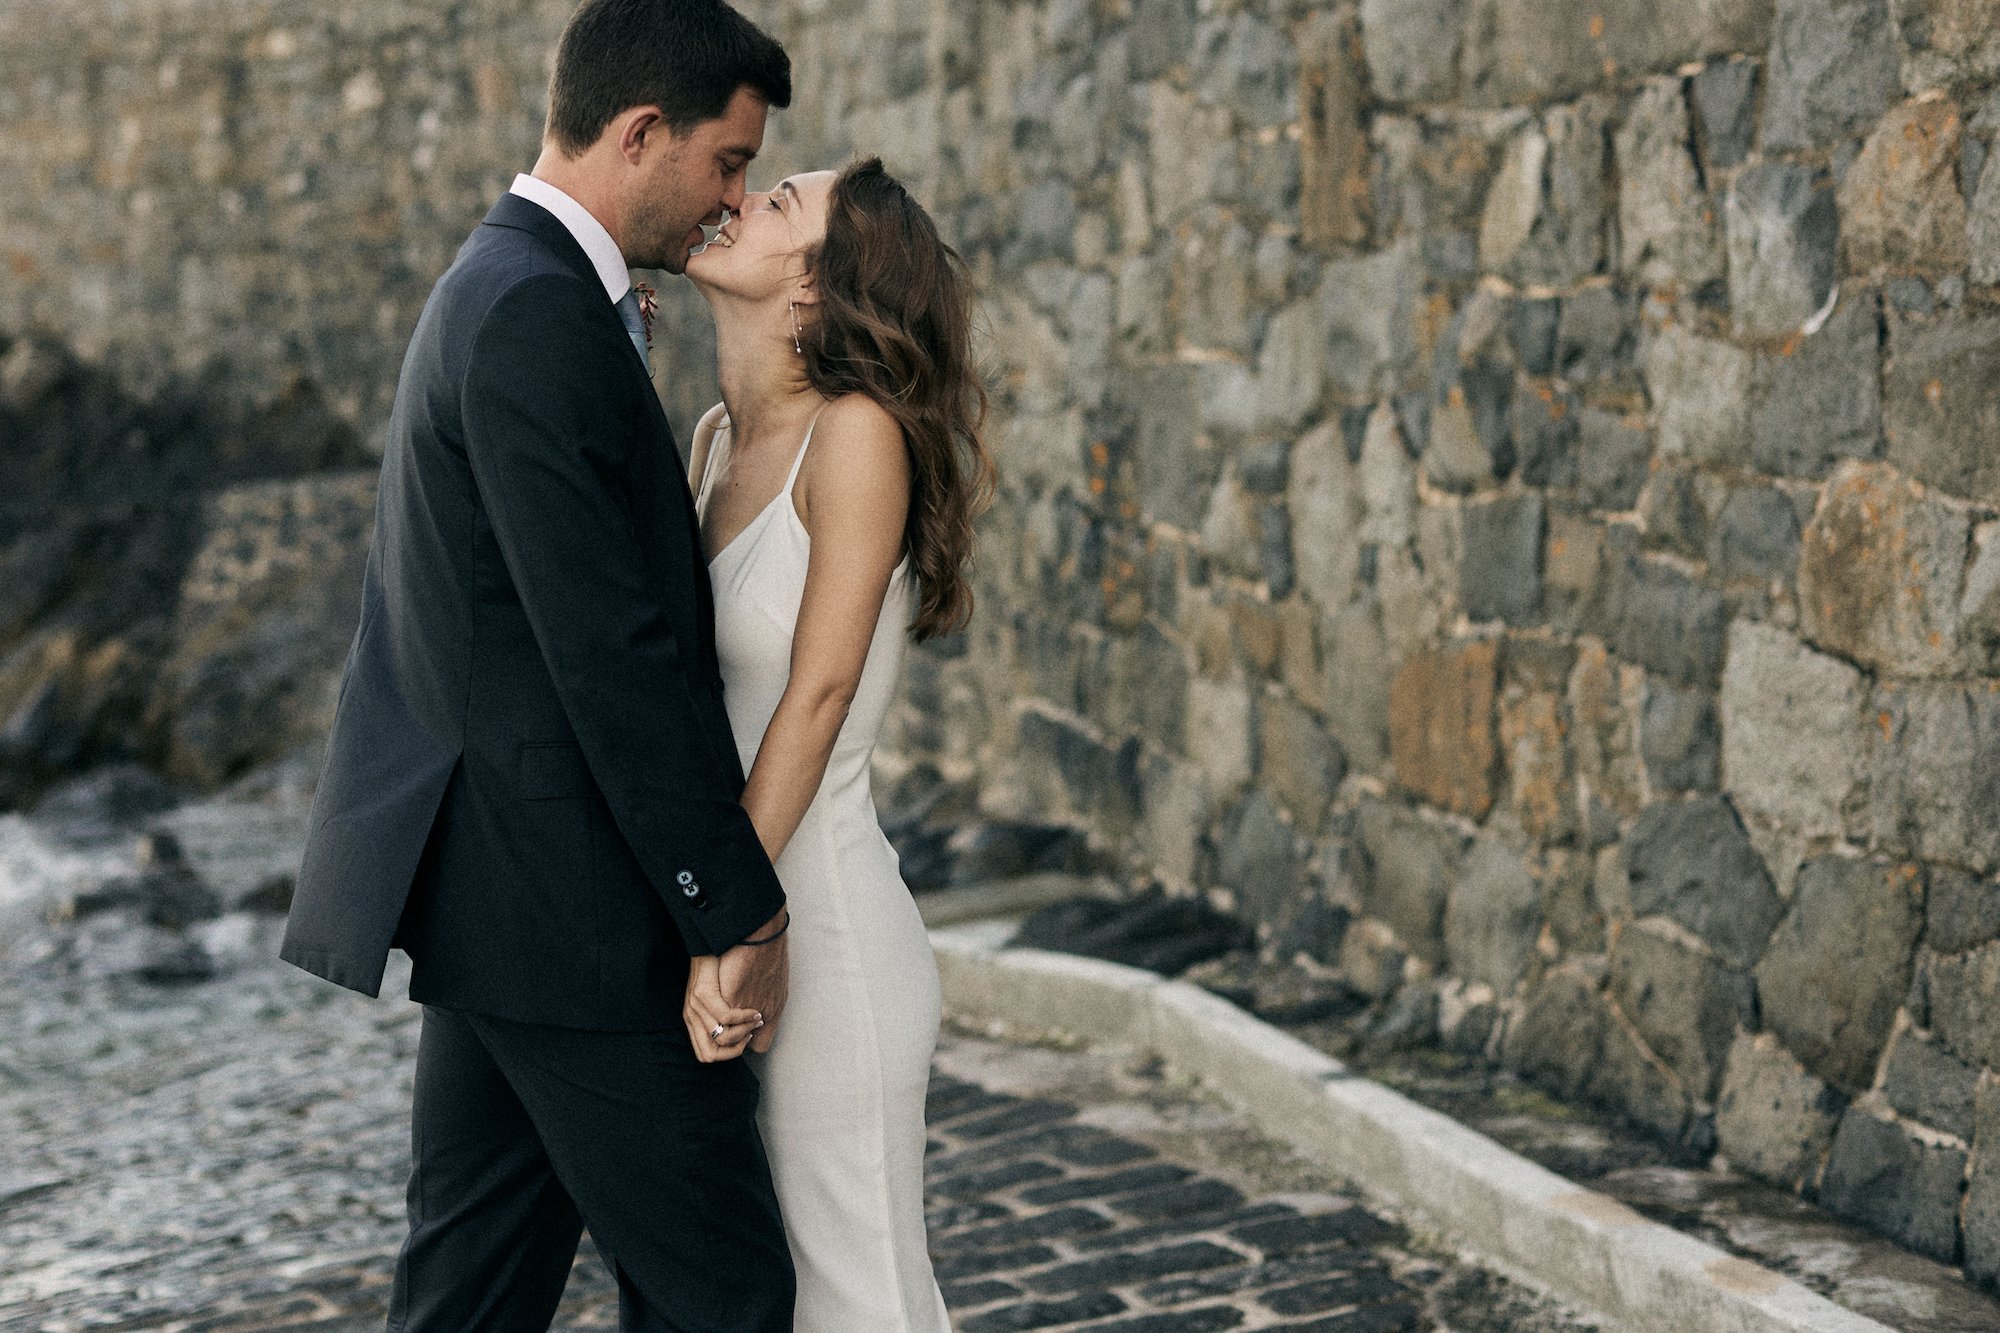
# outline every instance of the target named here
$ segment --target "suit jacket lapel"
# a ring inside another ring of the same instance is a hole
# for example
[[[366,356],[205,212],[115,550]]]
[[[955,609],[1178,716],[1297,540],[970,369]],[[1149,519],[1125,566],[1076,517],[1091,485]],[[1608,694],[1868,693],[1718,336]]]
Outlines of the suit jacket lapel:
[[[635,365],[628,371],[645,381],[642,394],[644,418],[634,426],[649,437],[633,451],[633,482],[636,502],[664,518],[668,505],[680,512],[688,575],[697,602],[702,668],[713,677],[718,670],[714,641],[713,597],[688,478],[678,453],[671,424],[643,368]],[[559,219],[536,203],[511,193],[502,196],[491,208],[483,224],[525,232],[544,245],[564,267],[591,284],[601,286],[601,279],[586,253]],[[658,577],[672,578],[671,560],[655,565]],[[618,321],[619,316],[606,295],[605,318]]]

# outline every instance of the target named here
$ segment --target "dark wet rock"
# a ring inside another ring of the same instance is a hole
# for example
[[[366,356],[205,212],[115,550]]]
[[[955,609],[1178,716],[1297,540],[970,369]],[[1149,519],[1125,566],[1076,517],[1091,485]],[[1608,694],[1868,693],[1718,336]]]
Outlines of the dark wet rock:
[[[222,899],[190,866],[178,840],[169,832],[153,831],[141,836],[137,855],[139,874],[110,879],[92,889],[78,892],[56,908],[57,919],[82,919],[123,910],[135,911],[148,925],[179,931],[195,923],[221,915]]]
[[[130,762],[99,768],[51,789],[33,808],[32,814],[51,834],[71,843],[96,844],[128,838],[144,820],[174,808],[183,797],[151,770]]]
[[[207,373],[133,389],[115,373],[83,362],[60,344],[37,335],[14,340],[0,370],[0,625],[0,805],[23,805],[83,767],[139,759],[160,767],[182,711],[225,710],[278,688],[309,698],[323,713],[351,631],[366,530],[340,532],[331,555],[297,527],[281,527],[267,543],[292,557],[274,564],[226,530],[231,495],[266,480],[374,467],[354,431],[308,384],[281,384],[264,400],[251,403]],[[242,579],[218,616],[189,615],[189,562],[218,535]],[[237,707],[211,730],[218,742],[263,759],[260,743],[295,743],[256,708]],[[158,696],[162,667],[178,655],[185,665],[212,657],[225,640],[243,646],[227,667],[211,671],[194,691]],[[322,612],[305,596],[274,595],[267,574],[301,574],[327,588]],[[182,771],[205,786],[234,770],[182,764]]]
[[[20,957],[30,974],[86,982],[133,980],[156,984],[182,984],[206,981],[216,974],[214,962],[199,940],[184,931],[150,922],[143,907],[124,905],[96,912],[70,925],[61,922],[34,937]]]
[[[1157,887],[1128,900],[1092,897],[1076,898],[1040,909],[1024,920],[1009,945],[1062,951],[1129,965],[1175,977],[1196,964],[1248,945],[1250,934],[1247,925],[1195,898],[1171,897]]]
[[[1067,825],[1027,823],[980,823],[960,828],[947,838],[944,851],[948,859],[946,885],[961,886],[1040,873],[1088,873],[1095,864],[1082,831]]]
[[[1310,973],[1284,962],[1260,959],[1254,950],[1240,949],[1187,968],[1181,978],[1228,1000],[1268,1022],[1287,1027],[1315,1026],[1359,1017],[1370,1008],[1370,999],[1339,978]]]

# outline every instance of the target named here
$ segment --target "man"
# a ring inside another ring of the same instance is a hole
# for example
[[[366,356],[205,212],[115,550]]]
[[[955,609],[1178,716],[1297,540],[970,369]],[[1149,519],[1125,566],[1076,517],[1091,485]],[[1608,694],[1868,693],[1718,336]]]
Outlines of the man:
[[[784,895],[739,800],[744,779],[721,700],[708,580],[679,453],[650,382],[631,266],[680,270],[708,224],[742,203],[745,169],[760,147],[768,107],[790,104],[790,63],[776,43],[719,0],[584,0],[559,45],[541,159],[490,212],[433,291],[406,353],[386,447],[359,629],[348,661],[282,957],[342,985],[376,995],[392,944],[413,958],[412,997],[425,1005],[414,1096],[410,1231],[398,1262],[388,1326],[406,1333],[547,1329],[586,1224],[618,1281],[624,1328],[773,1333],[791,1328],[793,1274],[754,1116],[758,1088],[739,1052],[768,1046],[785,999]],[[689,1034],[680,1017],[691,956],[721,958],[713,1011],[745,1010],[737,1031]]]

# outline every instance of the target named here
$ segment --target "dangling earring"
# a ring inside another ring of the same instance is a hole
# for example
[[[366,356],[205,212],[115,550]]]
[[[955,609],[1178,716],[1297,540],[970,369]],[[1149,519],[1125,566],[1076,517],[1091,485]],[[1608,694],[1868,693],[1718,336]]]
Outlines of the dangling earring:
[[[794,329],[794,339],[795,353],[803,355],[801,340],[800,328],[796,312],[796,305],[794,301],[788,300],[788,304]]]

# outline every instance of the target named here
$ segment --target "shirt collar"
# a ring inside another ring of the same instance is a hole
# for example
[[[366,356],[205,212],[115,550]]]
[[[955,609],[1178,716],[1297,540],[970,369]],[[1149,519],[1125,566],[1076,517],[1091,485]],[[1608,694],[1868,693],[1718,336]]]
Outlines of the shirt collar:
[[[510,192],[542,207],[562,223],[590,259],[611,301],[616,303],[632,290],[633,285],[621,251],[605,227],[585,208],[560,188],[528,174],[519,174],[514,180]]]

